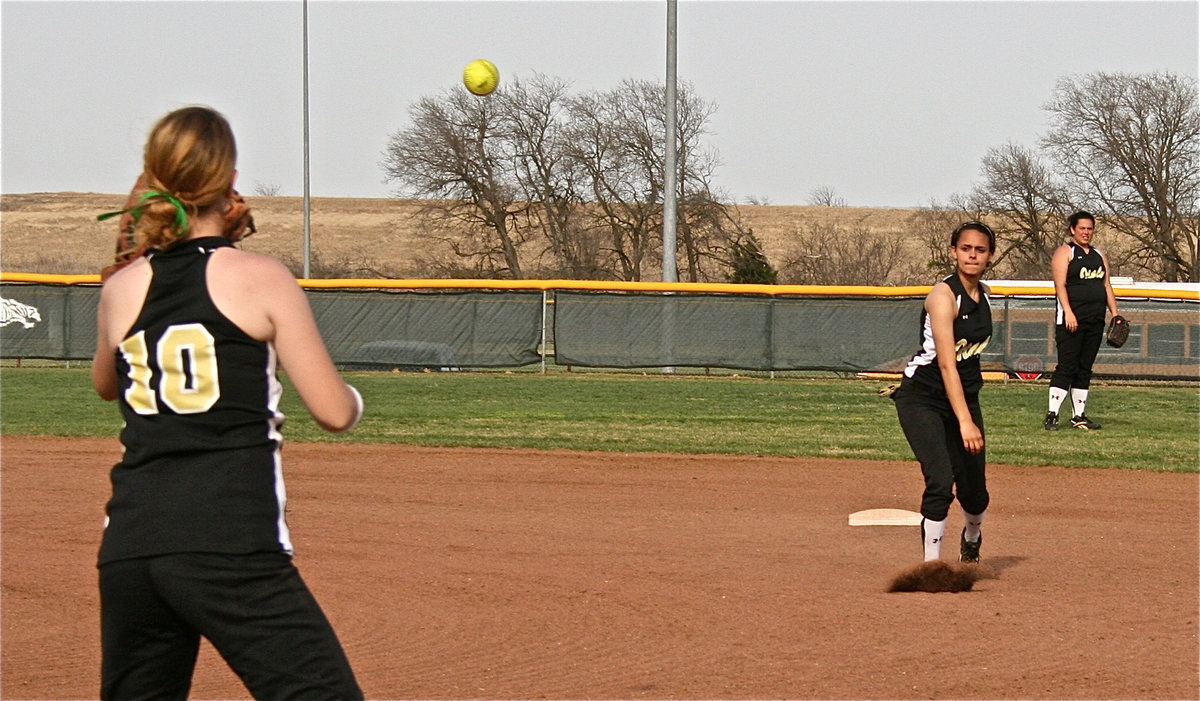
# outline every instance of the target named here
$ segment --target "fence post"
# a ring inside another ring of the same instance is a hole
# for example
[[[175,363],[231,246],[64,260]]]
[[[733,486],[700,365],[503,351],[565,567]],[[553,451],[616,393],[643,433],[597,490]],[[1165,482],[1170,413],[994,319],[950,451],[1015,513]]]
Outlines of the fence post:
[[[1004,328],[1005,336],[1003,361],[1005,372],[1005,383],[1007,383],[1009,375],[1008,368],[1016,369],[1015,363],[1010,357],[1012,341],[1012,316],[1010,307],[1012,298],[1010,295],[1004,295],[1004,305],[1005,319]]]
[[[542,289],[541,304],[542,311],[541,320],[541,340],[540,347],[541,369],[541,374],[546,374],[546,354],[547,332],[547,308],[548,290]]]
[[[75,288],[72,286],[67,286],[64,290],[62,302],[63,316],[63,338],[62,355],[66,360],[66,367],[70,368],[71,348],[71,329],[72,325],[71,314],[71,298]]]
[[[770,370],[770,379],[774,379],[775,375],[776,363],[774,352],[775,320],[776,302],[776,298],[772,296],[768,298],[767,340],[768,362],[768,366]]]

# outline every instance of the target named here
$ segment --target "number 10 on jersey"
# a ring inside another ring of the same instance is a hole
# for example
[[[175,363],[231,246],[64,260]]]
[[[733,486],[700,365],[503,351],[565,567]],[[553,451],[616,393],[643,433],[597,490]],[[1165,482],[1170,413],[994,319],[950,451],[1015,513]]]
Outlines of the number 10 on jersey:
[[[143,415],[158,415],[160,403],[178,414],[202,413],[210,409],[220,397],[220,390],[215,342],[213,337],[203,325],[195,323],[168,326],[153,348],[148,345],[144,330],[127,338],[120,344],[119,350],[129,366],[130,385],[125,392],[125,400],[136,413]],[[159,371],[157,386],[153,386],[154,373],[151,360]]]

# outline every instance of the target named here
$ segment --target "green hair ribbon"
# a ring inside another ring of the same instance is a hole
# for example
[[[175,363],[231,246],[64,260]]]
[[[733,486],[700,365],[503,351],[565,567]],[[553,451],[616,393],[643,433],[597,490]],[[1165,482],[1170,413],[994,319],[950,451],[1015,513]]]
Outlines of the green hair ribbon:
[[[186,206],[179,200],[172,195],[154,190],[149,190],[140,197],[137,204],[130,208],[102,214],[97,216],[97,221],[103,221],[129,212],[133,214],[135,222],[141,217],[141,211],[144,207],[147,200],[157,198],[166,200],[174,206],[176,210],[175,222],[173,228],[177,235],[187,229],[187,217]]]

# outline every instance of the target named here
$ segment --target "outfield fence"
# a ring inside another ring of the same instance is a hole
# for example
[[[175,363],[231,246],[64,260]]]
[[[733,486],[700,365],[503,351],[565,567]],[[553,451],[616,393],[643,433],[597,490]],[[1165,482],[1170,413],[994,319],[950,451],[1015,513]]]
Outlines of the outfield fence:
[[[616,368],[697,367],[766,371],[807,370],[846,373],[897,373],[920,344],[918,322],[922,301],[930,287],[855,287],[543,280],[301,280],[335,363],[349,369],[421,369],[516,368],[551,362],[561,366]],[[94,354],[98,276],[0,273],[3,316],[0,325],[0,358],[13,359],[86,360]],[[1131,321],[1130,339],[1121,350],[1103,346],[1095,367],[1098,376],[1114,378],[1200,380],[1200,285],[1131,284],[1116,287],[1121,313]],[[1048,281],[991,282],[994,323],[993,340],[982,357],[987,370],[1032,380],[1051,371],[1055,363],[1053,287]]]

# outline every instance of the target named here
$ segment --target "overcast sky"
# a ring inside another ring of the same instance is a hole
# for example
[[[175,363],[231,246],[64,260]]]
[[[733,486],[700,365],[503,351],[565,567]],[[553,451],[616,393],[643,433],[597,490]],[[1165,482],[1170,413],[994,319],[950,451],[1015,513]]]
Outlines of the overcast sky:
[[[1010,141],[1032,146],[1049,125],[1044,107],[1060,77],[1094,72],[1170,72],[1197,76],[1199,16],[1197,0],[1174,2],[808,2],[679,0],[678,7],[678,74],[716,106],[708,142],[721,156],[716,185],[735,201],[758,200],[780,205],[806,204],[814,188],[827,187],[852,206],[915,207],[971,189],[987,150]],[[278,187],[285,196],[303,193],[303,3],[299,0],[268,2],[73,2],[1,0],[0,192],[66,191],[125,193],[140,169],[141,148],[151,124],[166,111],[188,104],[209,104],[229,116],[239,140],[239,190],[251,195],[259,185]],[[535,72],[570,80],[576,92],[613,89],[624,77],[665,81],[666,0],[357,2],[313,0],[309,4],[310,193],[317,197],[385,197],[394,193],[379,165],[390,134],[408,126],[408,108],[420,98],[457,87],[464,64],[478,56],[492,60],[504,77],[532,78]]]

